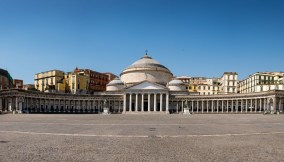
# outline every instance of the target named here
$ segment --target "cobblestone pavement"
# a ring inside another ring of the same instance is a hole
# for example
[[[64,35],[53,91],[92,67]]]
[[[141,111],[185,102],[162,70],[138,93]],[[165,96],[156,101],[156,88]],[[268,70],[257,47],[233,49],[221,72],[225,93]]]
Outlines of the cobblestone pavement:
[[[7,115],[0,115],[0,162],[21,161],[52,161],[151,161],[258,161],[283,161],[284,157],[284,115],[237,114],[211,114],[184,116],[186,115],[137,115],[133,114],[129,115],[98,115],[68,114],[64,115],[60,114],[30,114],[14,115],[11,114]]]

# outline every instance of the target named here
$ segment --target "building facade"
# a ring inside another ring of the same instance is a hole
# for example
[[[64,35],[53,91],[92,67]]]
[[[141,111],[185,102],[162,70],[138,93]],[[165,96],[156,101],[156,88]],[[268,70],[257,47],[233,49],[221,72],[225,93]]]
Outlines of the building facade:
[[[107,73],[102,73],[108,76],[108,82],[106,83],[108,83],[116,78],[117,78],[119,77],[114,74],[109,72],[105,72]]]
[[[24,87],[23,80],[15,79],[13,81],[14,88],[21,89],[25,88]]]
[[[77,71],[78,72],[70,72],[66,74],[65,75],[66,89],[66,93],[79,94],[87,94],[88,92],[89,85],[90,79],[91,78],[83,73],[85,72],[81,72]]]
[[[102,92],[106,90],[106,86],[111,80],[109,79],[113,79],[117,76],[111,73],[101,73],[88,69],[80,69],[76,67],[73,72],[68,72],[66,73],[62,71],[58,70],[53,70],[36,74],[35,77],[35,88],[40,91],[43,92],[64,93],[81,94],[91,94],[95,92]]]
[[[223,76],[220,78],[215,78],[195,77],[185,77],[187,76],[177,77],[177,78],[181,80],[188,87],[186,88],[190,93],[194,94],[193,93],[200,95],[209,95],[224,94],[237,93],[238,91],[238,74],[235,72],[224,72]]]
[[[36,74],[35,75],[34,80],[35,88],[40,91],[43,92],[54,92],[65,93],[65,82],[64,78],[65,74],[63,71],[57,70],[51,70],[49,71],[43,72]]]
[[[238,91],[238,74],[235,72],[224,72],[223,76],[220,79],[220,83],[222,91],[221,93],[224,94],[237,93]]]
[[[261,92],[273,90],[284,90],[284,84],[283,80],[284,76],[284,72],[258,72],[251,75],[245,79],[239,82],[239,85],[240,93],[246,93]]]
[[[102,113],[104,108],[108,108],[111,113],[122,113],[127,114],[136,113],[161,113],[165,114],[174,113],[183,113],[185,108],[194,113],[259,113],[268,112],[270,113],[283,112],[284,104],[284,91],[280,90],[272,90],[265,92],[259,92],[244,94],[229,93],[235,91],[232,89],[234,87],[236,78],[232,77],[236,74],[225,74],[222,83],[228,90],[225,94],[203,95],[195,95],[190,93],[186,88],[187,87],[182,80],[174,77],[170,70],[146,54],[146,55],[123,70],[120,75],[121,78],[116,78],[107,84],[105,92],[97,92],[93,94],[75,94],[49,93],[28,91],[16,89],[12,90],[0,90],[0,110],[8,112],[15,111],[19,113]]]

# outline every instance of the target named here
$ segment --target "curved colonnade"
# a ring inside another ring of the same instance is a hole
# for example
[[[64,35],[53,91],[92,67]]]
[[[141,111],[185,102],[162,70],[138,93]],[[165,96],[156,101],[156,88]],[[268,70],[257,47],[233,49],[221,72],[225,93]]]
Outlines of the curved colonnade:
[[[115,94],[91,95],[79,95],[59,94],[49,93],[33,92],[21,90],[8,90],[4,91],[0,91],[0,109],[2,112],[35,113],[99,113],[103,112],[104,102],[106,100],[106,105],[111,113],[152,113],[156,112],[163,113],[181,113],[187,107],[191,113],[260,113],[265,111],[272,112],[283,112],[284,108],[284,91],[277,90],[268,92],[244,94],[219,95],[205,96],[176,95],[168,93],[155,93],[151,94],[139,93],[123,93],[123,92]]]

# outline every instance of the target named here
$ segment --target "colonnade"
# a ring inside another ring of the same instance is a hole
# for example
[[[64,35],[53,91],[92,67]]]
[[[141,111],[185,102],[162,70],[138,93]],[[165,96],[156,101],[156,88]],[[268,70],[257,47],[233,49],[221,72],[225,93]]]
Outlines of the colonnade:
[[[175,113],[180,113],[184,111],[184,108],[189,108],[189,111],[196,113],[260,113],[265,111],[272,112],[284,112],[284,91],[270,93],[259,95],[251,94],[246,94],[216,96],[198,96],[170,95],[168,91],[156,92],[131,92],[112,95],[82,96],[45,94],[45,95],[38,94],[32,95],[26,92],[20,93],[16,91],[12,93],[0,93],[0,111],[10,112],[15,111],[19,112],[38,113],[98,113],[103,112],[103,108],[107,107],[111,113],[126,113],[133,112],[131,113],[152,112]]]
[[[127,94],[124,94],[123,104],[124,102],[123,108],[123,112],[168,112],[169,108],[169,94],[167,93],[126,93]]]
[[[264,97],[266,98],[257,98],[235,99],[196,99],[198,100],[190,99],[174,99],[170,101],[170,113],[176,113],[183,112],[183,111],[187,104],[187,106],[191,112],[200,113],[254,113],[266,111],[270,111],[272,112],[276,111],[283,112],[284,110],[284,98],[268,98]]]
[[[19,102],[17,97],[10,97],[5,99],[3,104],[3,99],[0,98],[0,110],[5,111],[14,111],[26,113],[99,113],[103,112],[104,100],[105,99],[96,99],[88,100],[84,99],[80,100],[76,99],[70,99],[48,98],[43,98],[25,97],[23,101]],[[119,99],[111,99],[107,100],[107,106],[113,114],[114,113],[122,113],[122,102],[124,102]]]

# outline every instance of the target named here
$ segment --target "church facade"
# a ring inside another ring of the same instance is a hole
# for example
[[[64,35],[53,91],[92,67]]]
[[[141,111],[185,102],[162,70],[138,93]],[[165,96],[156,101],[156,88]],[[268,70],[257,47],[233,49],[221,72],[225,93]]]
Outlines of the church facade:
[[[266,112],[270,113],[283,112],[284,106],[284,91],[280,90],[276,90],[264,92],[241,94],[234,93],[228,94],[210,95],[206,96],[191,94],[186,90],[186,87],[181,80],[174,78],[170,70],[146,54],[146,55],[129,66],[121,73],[120,78],[116,78],[109,83],[105,92],[97,92],[91,95],[82,95],[38,92],[15,89],[9,90],[0,90],[0,111],[5,112],[30,113],[102,113],[106,107],[110,113],[121,113],[125,114],[138,113],[165,113],[163,114],[182,113],[186,109],[192,113],[261,113]]]

